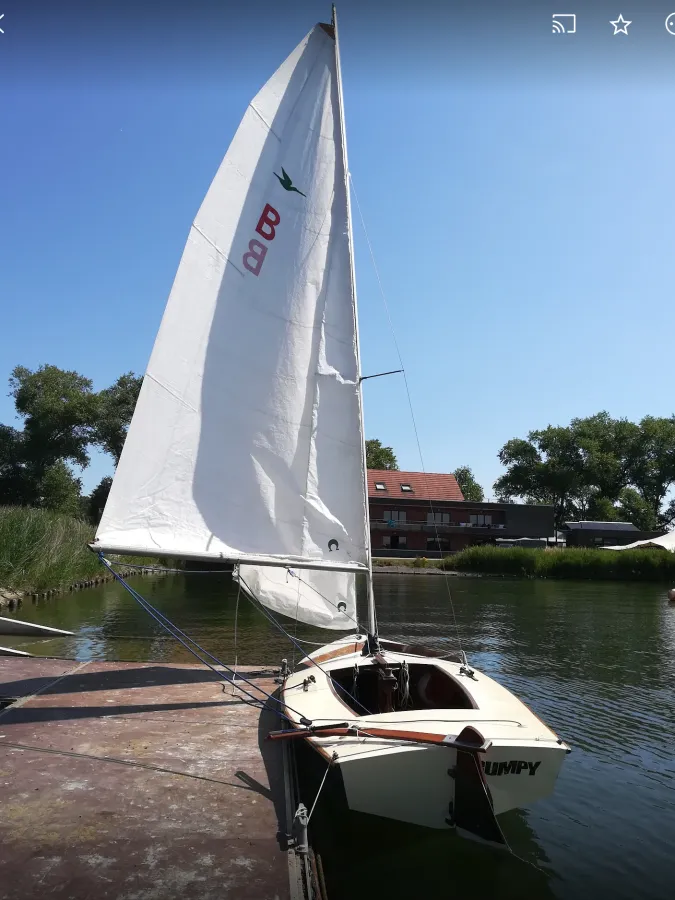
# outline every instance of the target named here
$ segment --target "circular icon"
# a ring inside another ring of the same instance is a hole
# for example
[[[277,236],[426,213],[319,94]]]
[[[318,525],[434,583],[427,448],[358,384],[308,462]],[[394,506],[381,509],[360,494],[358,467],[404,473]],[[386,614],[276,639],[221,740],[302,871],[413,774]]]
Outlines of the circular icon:
[[[670,13],[667,17],[665,21],[665,28],[671,35],[675,36],[675,13]]]

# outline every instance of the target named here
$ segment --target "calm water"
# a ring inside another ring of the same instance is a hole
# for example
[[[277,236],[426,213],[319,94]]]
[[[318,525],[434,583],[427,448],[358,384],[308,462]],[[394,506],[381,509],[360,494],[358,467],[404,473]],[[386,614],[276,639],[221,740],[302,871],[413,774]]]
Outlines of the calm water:
[[[672,900],[675,895],[672,855],[675,848],[675,717],[672,688],[675,677],[675,604],[667,604],[662,586],[451,578],[450,583],[464,646],[471,662],[515,691],[572,746],[553,797],[529,809],[502,816],[503,830],[521,861],[439,832],[362,822],[365,817],[353,816],[335,833],[348,857],[336,867],[327,844],[323,851],[334,900],[351,891],[351,898],[372,897],[375,887],[397,897],[443,896],[473,888],[475,896],[581,898],[599,896]],[[186,650],[161,634],[157,625],[115,584],[21,608],[18,617],[77,631],[73,638],[44,641],[12,639],[13,645],[37,654],[84,659],[190,661]],[[180,626],[227,662],[234,658],[234,610],[236,593],[228,576],[197,576],[136,579],[135,586]],[[444,648],[455,647],[445,579],[432,576],[377,575],[375,579],[381,633],[387,637],[400,637]],[[243,598],[240,605],[238,650],[239,662],[275,664],[284,656],[292,657],[287,644]],[[297,637],[320,641],[322,634],[300,625]],[[326,792],[325,814],[332,801]]]

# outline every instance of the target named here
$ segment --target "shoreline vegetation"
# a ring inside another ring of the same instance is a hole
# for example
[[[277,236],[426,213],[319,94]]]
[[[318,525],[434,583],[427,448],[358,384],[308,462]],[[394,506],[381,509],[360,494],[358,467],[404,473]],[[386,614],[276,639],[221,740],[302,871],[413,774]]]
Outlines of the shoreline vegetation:
[[[62,592],[76,590],[111,580],[112,576],[105,570],[95,554],[88,549],[87,543],[94,538],[95,528],[91,524],[65,515],[41,509],[0,506],[0,607],[20,605],[24,597],[43,597]],[[120,562],[138,565],[153,565],[158,561],[148,558],[126,558]],[[143,571],[134,569],[119,571],[125,577]]]
[[[45,597],[110,581],[111,577],[87,546],[94,536],[94,526],[84,521],[61,514],[40,509],[0,506],[0,607],[19,605],[24,597]],[[441,559],[373,558],[374,572],[422,574],[484,575],[535,578],[668,582],[675,586],[675,554],[655,549],[616,551],[576,548],[554,549],[500,548],[484,546],[468,549]],[[148,566],[167,565],[167,561],[144,557],[118,559],[121,564]],[[121,575],[142,574],[143,569],[121,569]]]
[[[526,578],[547,578],[584,580],[661,581],[675,583],[675,554],[660,549],[644,549],[617,551],[589,548],[537,549],[483,546],[470,548],[442,559],[413,559],[381,558],[373,560],[374,567],[382,570],[386,568],[407,569],[414,571],[437,570],[463,574],[507,576]]]

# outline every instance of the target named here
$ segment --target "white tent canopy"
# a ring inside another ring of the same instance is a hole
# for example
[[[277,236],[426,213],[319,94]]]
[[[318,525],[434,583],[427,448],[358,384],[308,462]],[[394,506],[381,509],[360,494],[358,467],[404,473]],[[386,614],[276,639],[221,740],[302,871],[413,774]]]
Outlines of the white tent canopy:
[[[660,537],[638,541],[625,545],[605,546],[604,549],[613,550],[621,550],[634,549],[644,547],[650,547],[661,548],[671,552],[675,553],[675,531],[666,534]]]

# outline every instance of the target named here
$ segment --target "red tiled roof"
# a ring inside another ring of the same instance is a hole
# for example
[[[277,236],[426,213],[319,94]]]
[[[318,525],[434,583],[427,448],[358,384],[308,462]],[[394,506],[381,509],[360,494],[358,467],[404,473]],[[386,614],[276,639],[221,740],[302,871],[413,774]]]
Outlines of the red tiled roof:
[[[398,499],[450,500],[461,501],[465,500],[454,475],[450,474],[407,472],[395,470],[374,470],[368,469],[368,493],[371,498],[376,497]],[[376,482],[385,484],[387,490],[378,490],[374,487]],[[401,484],[409,484],[413,491],[405,491],[401,490]]]

